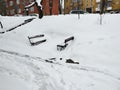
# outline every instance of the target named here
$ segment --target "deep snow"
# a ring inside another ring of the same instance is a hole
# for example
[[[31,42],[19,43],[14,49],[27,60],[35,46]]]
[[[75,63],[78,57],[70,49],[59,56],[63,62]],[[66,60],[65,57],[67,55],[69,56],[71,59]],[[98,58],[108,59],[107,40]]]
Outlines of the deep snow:
[[[20,89],[25,90],[83,90],[107,90],[105,89],[112,90],[119,90],[120,88],[119,84],[120,84],[120,45],[120,30],[119,32],[120,24],[119,26],[120,20],[120,14],[107,14],[103,15],[103,21],[101,26],[99,21],[100,17],[98,14],[87,14],[83,15],[80,15],[80,19],[78,19],[77,15],[70,15],[48,16],[44,16],[42,20],[37,18],[31,22],[12,31],[4,33],[5,34],[0,34],[0,90],[8,90],[8,88],[14,90],[19,90],[17,85],[19,85]],[[0,27],[0,31],[4,31],[21,23],[25,20],[32,17],[2,17],[1,15],[0,19],[3,24],[4,28],[2,30]],[[31,46],[27,37],[30,36],[36,35],[38,34],[43,34],[46,36],[41,39],[47,39],[47,42],[41,44],[36,46]],[[65,50],[61,51],[57,51],[56,44],[62,44],[66,38],[71,36],[75,36],[75,40],[71,42]],[[65,60],[70,58],[76,61],[81,64],[75,65],[65,63]],[[56,58],[56,62],[55,60],[54,63],[48,63],[44,61],[50,58]],[[64,60],[60,60],[61,57]],[[14,82],[11,84],[8,82]]]

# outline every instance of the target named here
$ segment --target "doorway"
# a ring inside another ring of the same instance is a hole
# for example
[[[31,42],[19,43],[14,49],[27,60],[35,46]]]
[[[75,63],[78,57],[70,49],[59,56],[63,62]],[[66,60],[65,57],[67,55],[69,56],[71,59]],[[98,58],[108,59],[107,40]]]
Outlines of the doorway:
[[[86,8],[86,12],[91,13],[92,13],[92,8]]]

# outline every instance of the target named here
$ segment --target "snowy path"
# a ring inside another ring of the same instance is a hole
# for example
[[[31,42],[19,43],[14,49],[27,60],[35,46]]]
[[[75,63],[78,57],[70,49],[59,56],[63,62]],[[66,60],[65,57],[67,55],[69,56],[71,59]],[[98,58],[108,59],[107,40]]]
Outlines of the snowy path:
[[[91,67],[75,65],[63,64],[54,64],[43,62],[45,61],[37,57],[33,57],[26,55],[19,54],[19,53],[2,50],[0,48],[0,73],[4,73],[16,78],[19,78],[25,81],[25,82],[29,82],[31,85],[32,90],[62,90],[60,89],[67,90],[95,90],[96,87],[101,87],[101,85],[104,85],[104,87],[102,87],[102,89],[109,88],[109,90],[118,90],[120,89],[120,87],[116,87],[114,86],[119,86],[117,85],[120,84],[120,77],[116,76],[111,72],[105,71],[106,70],[101,70],[95,67]],[[69,78],[68,75],[71,75]],[[88,82],[85,80],[88,79]],[[12,68],[15,67],[14,69]],[[112,83],[111,81],[112,79]],[[114,87],[114,89],[112,88]],[[109,86],[110,85],[112,86]]]

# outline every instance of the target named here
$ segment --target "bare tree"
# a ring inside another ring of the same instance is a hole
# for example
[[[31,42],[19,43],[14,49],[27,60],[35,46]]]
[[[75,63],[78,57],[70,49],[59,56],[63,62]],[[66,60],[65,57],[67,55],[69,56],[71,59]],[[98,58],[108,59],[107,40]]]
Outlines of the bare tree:
[[[52,15],[52,10],[53,4],[53,0],[49,0],[49,5],[50,15]]]
[[[80,0],[77,0],[77,9],[80,10],[79,3],[80,5]],[[78,19],[80,19],[80,12],[78,12]]]
[[[106,0],[101,0],[100,3],[100,24],[102,24],[102,14],[105,13],[106,6],[107,2]]]
[[[105,0],[101,0],[100,5],[100,14],[101,14],[105,13],[105,9],[107,1]]]
[[[62,14],[62,0],[59,0],[59,14]]]
[[[0,20],[0,25],[2,29],[3,27],[2,22]]]
[[[37,2],[36,1],[36,0],[30,4],[26,6],[25,5],[25,9],[24,7],[26,14],[27,12],[27,16],[29,14],[28,9],[29,9],[35,5],[37,8],[40,20],[43,16],[43,13],[41,7],[42,6],[39,6]]]

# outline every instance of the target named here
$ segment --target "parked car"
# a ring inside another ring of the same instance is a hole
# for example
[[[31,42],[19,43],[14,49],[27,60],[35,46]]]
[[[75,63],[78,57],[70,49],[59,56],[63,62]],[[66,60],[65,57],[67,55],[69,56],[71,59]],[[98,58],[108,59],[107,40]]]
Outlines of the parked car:
[[[82,14],[87,13],[85,11],[81,10],[72,10],[71,9],[70,14]]]
[[[109,13],[114,14],[119,14],[120,13],[119,9],[118,11],[112,11]]]

